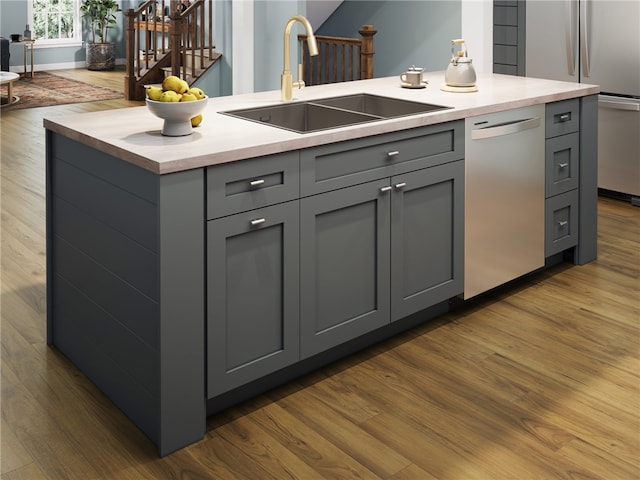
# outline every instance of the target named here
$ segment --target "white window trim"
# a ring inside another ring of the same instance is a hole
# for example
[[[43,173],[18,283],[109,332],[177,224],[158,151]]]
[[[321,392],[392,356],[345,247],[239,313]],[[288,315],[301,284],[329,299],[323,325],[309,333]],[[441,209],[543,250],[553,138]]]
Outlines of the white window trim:
[[[34,48],[45,48],[68,47],[75,47],[82,46],[84,42],[82,37],[83,33],[82,28],[82,18],[80,10],[80,0],[72,0],[75,5],[74,12],[74,22],[78,27],[75,38],[51,39],[35,39]],[[27,3],[27,17],[29,22],[33,23],[33,17],[34,13],[33,4],[33,0],[29,0]],[[31,28],[33,32],[33,25],[30,26]]]

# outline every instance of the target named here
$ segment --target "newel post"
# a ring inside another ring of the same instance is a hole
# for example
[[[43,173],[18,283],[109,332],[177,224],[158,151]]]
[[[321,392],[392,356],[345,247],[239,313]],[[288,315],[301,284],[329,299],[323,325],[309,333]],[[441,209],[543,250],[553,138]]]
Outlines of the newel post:
[[[136,79],[134,70],[135,54],[134,23],[135,13],[133,9],[127,9],[124,13],[126,19],[125,22],[125,37],[126,59],[124,83],[124,90],[125,98],[129,100],[135,99],[136,91]]]
[[[362,75],[362,79],[369,79],[373,78],[373,59],[374,51],[373,38],[377,31],[372,25],[364,25],[360,28],[359,32],[362,38],[361,63]]]
[[[181,15],[177,8],[173,8],[173,1],[172,3],[172,9],[170,13],[170,17],[171,25],[169,37],[169,43],[171,62],[172,75],[180,77],[180,71],[182,63],[182,42],[183,20]]]

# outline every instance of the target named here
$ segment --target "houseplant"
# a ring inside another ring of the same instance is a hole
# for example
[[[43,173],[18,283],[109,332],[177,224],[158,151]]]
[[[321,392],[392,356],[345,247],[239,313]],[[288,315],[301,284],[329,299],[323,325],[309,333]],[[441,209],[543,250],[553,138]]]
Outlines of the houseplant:
[[[91,41],[86,44],[87,69],[92,70],[112,70],[115,66],[115,43],[108,41],[108,33],[109,29],[116,25],[116,18],[115,13],[120,11],[118,3],[114,0],[83,0],[80,9],[84,17],[89,19],[91,34]]]

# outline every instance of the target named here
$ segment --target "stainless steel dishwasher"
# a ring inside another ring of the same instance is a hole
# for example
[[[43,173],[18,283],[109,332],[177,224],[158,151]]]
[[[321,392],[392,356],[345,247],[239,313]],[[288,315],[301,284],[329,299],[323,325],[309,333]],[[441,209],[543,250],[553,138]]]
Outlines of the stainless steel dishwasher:
[[[545,108],[544,104],[467,118],[465,122],[465,259],[464,298],[467,299],[544,266],[544,238]]]

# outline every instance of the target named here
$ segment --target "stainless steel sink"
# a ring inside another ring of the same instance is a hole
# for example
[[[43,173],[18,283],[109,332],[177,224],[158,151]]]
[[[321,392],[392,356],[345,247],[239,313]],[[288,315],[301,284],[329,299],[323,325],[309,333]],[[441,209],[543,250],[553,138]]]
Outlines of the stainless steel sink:
[[[286,103],[256,108],[231,111],[221,113],[302,133],[310,132],[361,123],[379,119],[374,116],[337,108],[327,107],[308,102],[300,102],[298,103]]]
[[[314,101],[314,103],[321,105],[330,106],[377,116],[384,118],[393,118],[410,115],[435,111],[450,108],[438,105],[393,98],[369,94],[353,94]]]
[[[354,94],[304,102],[284,103],[262,107],[221,112],[228,115],[289,130],[301,133],[305,133],[386,119],[435,111],[450,108],[444,106],[398,99],[369,94]]]

